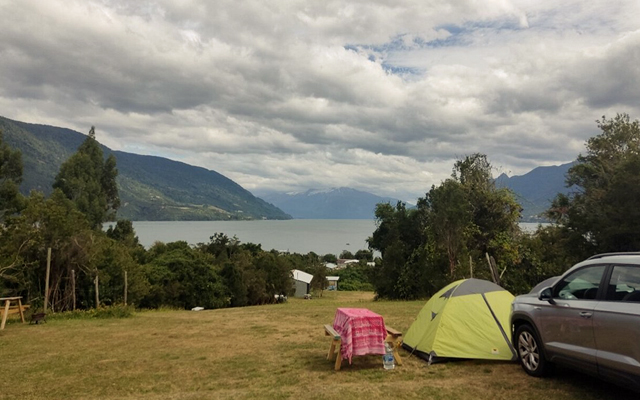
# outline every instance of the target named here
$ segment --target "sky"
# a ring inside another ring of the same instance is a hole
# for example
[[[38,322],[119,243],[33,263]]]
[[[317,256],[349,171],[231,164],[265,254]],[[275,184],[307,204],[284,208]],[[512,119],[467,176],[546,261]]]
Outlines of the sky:
[[[98,141],[115,150],[159,156],[215,170],[251,191],[300,191],[344,186],[412,202],[451,175],[454,161],[477,152],[488,155],[495,174],[521,175],[538,166],[557,165],[574,160],[585,148],[585,140],[599,133],[596,120],[627,112],[633,120],[640,118],[640,4],[638,0],[512,0],[226,1],[0,0],[0,15],[7,16],[0,26],[0,115],[19,121],[65,127],[86,133],[94,124]]]

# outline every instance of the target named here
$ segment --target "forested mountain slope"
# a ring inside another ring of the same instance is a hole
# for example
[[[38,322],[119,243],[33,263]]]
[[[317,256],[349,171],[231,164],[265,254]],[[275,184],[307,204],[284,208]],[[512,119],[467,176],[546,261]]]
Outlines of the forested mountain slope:
[[[160,157],[140,155],[112,150],[102,145],[105,156],[113,153],[116,157],[119,174],[117,179],[121,201],[118,217],[133,220],[221,220],[244,219],[287,219],[292,218],[276,207],[256,197],[236,183],[217,172]],[[52,190],[52,184],[61,164],[72,155],[86,138],[83,134],[69,129],[14,121],[0,117],[0,128],[4,133],[5,140],[10,146],[21,150],[24,168],[21,191],[26,194],[33,189],[49,194]]]

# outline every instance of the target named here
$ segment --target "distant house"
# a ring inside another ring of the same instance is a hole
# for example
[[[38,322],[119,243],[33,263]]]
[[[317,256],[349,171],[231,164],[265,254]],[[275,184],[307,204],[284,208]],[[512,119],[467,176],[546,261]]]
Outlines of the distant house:
[[[356,259],[338,259],[337,262],[337,268],[340,269],[344,268],[350,264],[355,264],[359,263],[360,260]]]
[[[304,297],[310,293],[310,285],[313,278],[313,275],[307,273],[296,269],[291,271],[294,279],[295,290],[294,297]]]
[[[327,290],[337,290],[338,288],[338,280],[341,278],[338,276],[327,276],[326,278],[328,283]]]
[[[325,264],[326,268],[330,269],[334,269],[337,268],[337,264],[333,263],[326,262]]]

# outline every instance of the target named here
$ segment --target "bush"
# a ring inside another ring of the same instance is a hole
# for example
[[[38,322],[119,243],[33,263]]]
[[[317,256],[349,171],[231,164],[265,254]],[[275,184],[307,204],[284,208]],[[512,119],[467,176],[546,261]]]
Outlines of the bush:
[[[57,320],[58,319],[64,320],[79,319],[103,319],[126,318],[133,316],[135,309],[133,306],[113,305],[114,306],[100,307],[96,309],[82,310],[68,311],[59,313],[55,313],[47,315],[47,319]]]

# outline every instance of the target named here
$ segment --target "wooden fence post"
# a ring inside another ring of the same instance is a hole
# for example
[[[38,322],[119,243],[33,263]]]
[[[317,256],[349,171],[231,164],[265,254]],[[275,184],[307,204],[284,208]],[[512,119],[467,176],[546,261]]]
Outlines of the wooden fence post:
[[[124,274],[124,305],[127,306],[127,295],[128,279],[127,272],[125,269]]]
[[[72,283],[71,281],[72,289],[73,308],[73,311],[77,310],[76,309],[76,291],[75,286],[76,282],[75,275],[75,270],[73,270],[71,271],[72,277]]]
[[[98,308],[100,303],[99,298],[99,277],[97,269],[96,271],[96,275],[94,280],[95,288],[95,293],[96,309]]]

